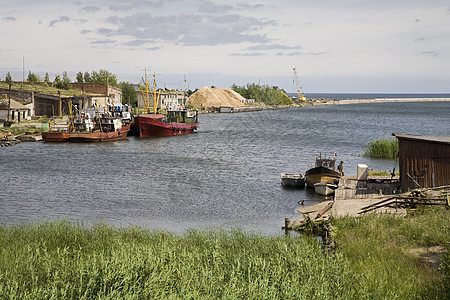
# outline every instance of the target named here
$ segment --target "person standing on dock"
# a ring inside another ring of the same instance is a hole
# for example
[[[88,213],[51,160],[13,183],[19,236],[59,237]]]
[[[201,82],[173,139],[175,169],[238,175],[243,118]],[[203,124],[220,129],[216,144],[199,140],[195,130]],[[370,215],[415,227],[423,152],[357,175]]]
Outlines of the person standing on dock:
[[[341,161],[337,168],[340,175],[343,176],[344,176],[343,167],[343,161]]]

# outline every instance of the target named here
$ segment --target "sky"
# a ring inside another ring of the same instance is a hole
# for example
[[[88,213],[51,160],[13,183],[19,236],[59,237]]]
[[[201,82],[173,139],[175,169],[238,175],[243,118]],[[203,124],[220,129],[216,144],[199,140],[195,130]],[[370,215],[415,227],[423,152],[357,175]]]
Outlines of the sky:
[[[0,0],[0,79],[4,80],[8,71],[19,81],[30,72],[42,76],[48,71],[51,80],[66,71],[74,81],[77,72],[90,72],[105,69],[117,76],[119,81],[136,83],[144,77],[145,68],[149,74],[156,74],[157,86],[192,90],[206,86],[230,87],[234,84],[258,83],[282,88],[289,93],[297,91],[292,68],[296,67],[299,82],[305,93],[333,92],[366,93],[450,93],[450,0],[258,0],[254,1],[180,0],[77,0],[73,1],[55,0],[30,0],[12,1]]]

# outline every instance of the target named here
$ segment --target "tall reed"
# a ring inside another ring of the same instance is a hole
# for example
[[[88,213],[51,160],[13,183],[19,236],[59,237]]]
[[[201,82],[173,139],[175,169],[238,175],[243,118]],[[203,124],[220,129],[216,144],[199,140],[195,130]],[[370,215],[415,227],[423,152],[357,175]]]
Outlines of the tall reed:
[[[394,159],[397,157],[398,151],[398,142],[396,138],[392,139],[385,138],[381,138],[381,139],[376,140],[369,143],[366,147],[364,154],[366,156],[374,158],[379,158]]]

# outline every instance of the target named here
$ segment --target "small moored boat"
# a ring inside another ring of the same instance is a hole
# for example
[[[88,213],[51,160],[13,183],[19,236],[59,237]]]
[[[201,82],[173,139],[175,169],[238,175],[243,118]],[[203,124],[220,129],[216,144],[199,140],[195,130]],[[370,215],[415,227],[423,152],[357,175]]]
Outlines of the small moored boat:
[[[313,188],[316,183],[323,182],[327,183],[336,184],[341,176],[341,173],[336,171],[336,158],[329,158],[323,157],[320,153],[320,156],[316,158],[315,167],[312,168],[306,171],[305,174],[306,183],[308,187]]]
[[[303,188],[305,185],[305,179],[303,175],[302,174],[282,173],[280,174],[281,178],[281,184],[285,187],[296,187]]]
[[[323,182],[319,182],[319,183],[314,184],[314,188],[316,193],[322,195],[327,196],[333,194],[337,188],[337,185]]]

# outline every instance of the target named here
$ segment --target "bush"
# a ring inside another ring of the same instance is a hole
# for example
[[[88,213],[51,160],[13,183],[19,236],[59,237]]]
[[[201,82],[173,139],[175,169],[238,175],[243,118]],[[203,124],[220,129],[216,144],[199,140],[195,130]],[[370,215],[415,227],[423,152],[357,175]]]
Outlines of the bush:
[[[392,139],[382,138],[381,139],[370,142],[366,147],[366,151],[364,152],[364,156],[366,156],[374,158],[379,158],[394,159],[397,157],[398,151],[398,142],[396,138]]]

